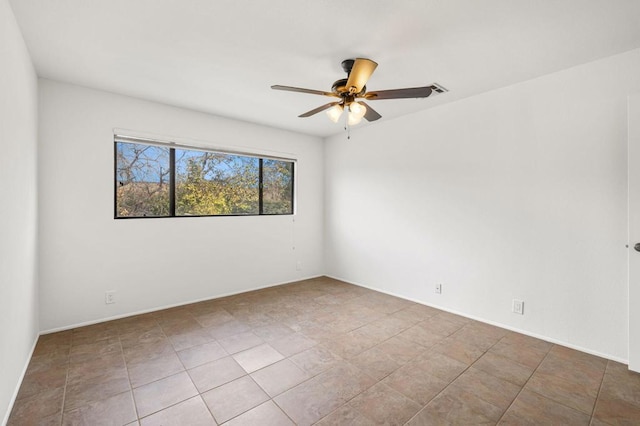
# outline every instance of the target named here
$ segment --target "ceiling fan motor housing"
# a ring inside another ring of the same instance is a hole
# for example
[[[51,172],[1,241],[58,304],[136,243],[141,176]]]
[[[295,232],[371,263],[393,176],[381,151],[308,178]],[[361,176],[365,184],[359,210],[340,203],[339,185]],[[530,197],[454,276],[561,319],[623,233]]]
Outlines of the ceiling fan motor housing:
[[[347,59],[343,61],[342,60],[341,66],[345,73],[350,74],[351,71],[353,67],[355,60],[353,59]]]

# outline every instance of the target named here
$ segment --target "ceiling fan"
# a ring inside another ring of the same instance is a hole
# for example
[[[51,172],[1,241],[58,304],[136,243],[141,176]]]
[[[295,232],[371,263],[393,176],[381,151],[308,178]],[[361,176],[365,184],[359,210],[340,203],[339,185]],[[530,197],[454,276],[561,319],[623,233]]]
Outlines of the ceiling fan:
[[[347,124],[352,125],[358,124],[363,117],[370,122],[380,119],[381,115],[363,101],[411,98],[425,98],[435,93],[442,93],[448,91],[437,84],[421,87],[386,90],[367,92],[365,85],[379,64],[367,58],[346,59],[341,64],[343,69],[347,74],[347,78],[337,80],[333,84],[330,92],[288,86],[276,85],[271,86],[271,89],[327,96],[339,99],[302,114],[298,117],[309,117],[326,110],[329,117],[333,122],[337,122],[344,110],[348,108]]]

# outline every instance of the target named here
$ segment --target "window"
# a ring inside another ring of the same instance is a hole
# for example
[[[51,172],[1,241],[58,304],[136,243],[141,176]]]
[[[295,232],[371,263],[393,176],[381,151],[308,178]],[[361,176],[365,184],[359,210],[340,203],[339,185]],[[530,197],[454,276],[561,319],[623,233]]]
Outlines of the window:
[[[183,147],[144,143],[135,139],[116,136],[115,143],[115,218],[210,216],[263,215],[293,215],[293,194],[294,162],[290,160],[260,157]]]

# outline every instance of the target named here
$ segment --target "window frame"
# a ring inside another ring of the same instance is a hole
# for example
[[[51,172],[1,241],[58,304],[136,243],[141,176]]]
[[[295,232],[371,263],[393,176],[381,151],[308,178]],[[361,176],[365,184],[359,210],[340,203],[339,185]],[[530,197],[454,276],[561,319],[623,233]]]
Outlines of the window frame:
[[[296,175],[297,163],[296,159],[231,150],[212,148],[187,144],[114,134],[113,144],[114,166],[113,174],[114,186],[114,219],[156,219],[202,217],[245,217],[268,216],[292,216],[296,214]],[[176,215],[176,166],[175,155],[176,149],[189,150],[236,156],[258,158],[258,213],[240,214],[196,215]],[[118,216],[118,147],[118,143],[126,143],[160,147],[169,149],[169,214],[162,216]],[[291,207],[288,213],[263,213],[264,204],[263,199],[263,163],[265,159],[291,163]]]

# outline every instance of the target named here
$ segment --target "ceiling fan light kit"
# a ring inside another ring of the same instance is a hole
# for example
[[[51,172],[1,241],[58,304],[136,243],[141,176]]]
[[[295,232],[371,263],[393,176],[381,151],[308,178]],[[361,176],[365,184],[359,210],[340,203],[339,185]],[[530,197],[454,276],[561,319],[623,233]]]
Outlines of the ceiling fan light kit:
[[[337,123],[339,120],[343,112],[344,108],[341,104],[335,104],[326,111],[326,113],[329,118],[333,123]]]
[[[358,124],[365,115],[367,111],[365,106],[355,100],[346,106],[348,110],[347,117],[347,124],[351,126]],[[326,110],[326,114],[332,122],[337,123],[342,115],[344,111],[345,107],[341,104],[337,104]]]
[[[347,126],[357,125],[363,118],[369,122],[379,120],[382,116],[361,99],[368,100],[366,101],[411,98],[425,98],[432,95],[447,92],[445,88],[435,83],[428,86],[367,92],[366,84],[379,64],[367,58],[345,59],[342,63],[342,68],[347,74],[347,78],[335,81],[330,92],[288,86],[274,85],[271,89],[321,95],[339,99],[302,114],[298,116],[302,118],[310,117],[324,110],[332,122],[337,123],[345,109],[347,109]]]

